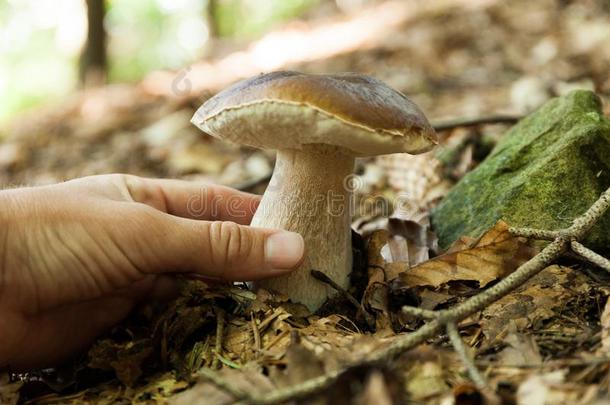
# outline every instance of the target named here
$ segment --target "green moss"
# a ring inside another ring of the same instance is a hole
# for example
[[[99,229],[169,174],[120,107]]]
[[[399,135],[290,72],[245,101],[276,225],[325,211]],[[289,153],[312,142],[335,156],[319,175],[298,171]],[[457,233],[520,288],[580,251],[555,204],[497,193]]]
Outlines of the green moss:
[[[610,184],[610,121],[602,115],[600,99],[589,91],[574,91],[563,97],[553,99],[511,129],[483,163],[461,180],[433,212],[432,219],[442,247],[446,247],[463,235],[478,236],[493,225],[500,218],[512,225],[554,229],[569,226],[574,218],[586,210]],[[586,242],[590,247],[605,251],[610,250],[610,233],[601,229],[610,229],[610,215],[607,214],[591,232]]]

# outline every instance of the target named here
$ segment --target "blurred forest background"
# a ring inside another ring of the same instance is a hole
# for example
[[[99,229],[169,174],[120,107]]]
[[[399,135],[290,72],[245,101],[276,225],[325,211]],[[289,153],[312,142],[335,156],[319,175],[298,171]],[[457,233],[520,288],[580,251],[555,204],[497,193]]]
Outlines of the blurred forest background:
[[[83,69],[102,66],[109,82],[134,82],[152,70],[178,68],[206,55],[210,37],[245,40],[254,38],[279,23],[302,13],[316,4],[316,0],[174,0],[113,1],[96,0],[1,0],[0,5],[0,92],[2,99],[0,106],[0,121],[17,112],[62,96],[79,87],[79,75],[83,79]]]
[[[298,70],[311,73],[355,72],[373,75],[413,98],[433,122],[494,114],[526,115],[549,98],[577,88],[592,89],[606,101],[610,93],[610,2],[603,0],[509,0],[143,0],[139,1],[67,0],[1,0],[0,9],[0,140],[0,184],[44,184],[92,174],[122,172],[148,176],[206,178],[236,187],[266,176],[273,166],[273,154],[235,147],[203,135],[188,123],[195,109],[214,93],[240,79],[275,70]],[[461,144],[473,130],[455,130],[442,145]],[[504,126],[485,127],[485,139],[502,134]],[[475,164],[465,162],[463,173]]]

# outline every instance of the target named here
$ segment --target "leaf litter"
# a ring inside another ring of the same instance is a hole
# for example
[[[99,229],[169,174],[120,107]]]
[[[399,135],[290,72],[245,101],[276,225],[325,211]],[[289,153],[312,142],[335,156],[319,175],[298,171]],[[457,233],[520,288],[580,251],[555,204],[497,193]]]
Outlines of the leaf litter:
[[[460,239],[448,252],[440,252],[428,220],[429,212],[454,183],[484,158],[505,128],[494,124],[446,131],[439,151],[419,156],[395,155],[359,161],[360,189],[356,191],[353,288],[348,292],[360,302],[359,309],[342,297],[315,315],[278,294],[260,291],[256,294],[239,285],[207,285],[200,281],[184,280],[180,297],[172,303],[147,305],[98,340],[83,357],[55,369],[0,375],[0,403],[234,403],[235,397],[204,376],[200,370],[213,367],[217,374],[233,384],[235,390],[264,394],[340,368],[384,347],[422,323],[399,311],[404,304],[433,311],[458,303],[505,277],[536,252],[537,247],[508,233],[507,224],[499,223],[478,240]],[[610,90],[607,69],[608,18],[600,2],[542,2],[515,1],[507,3],[489,2],[431,2],[425,7],[409,2],[416,16],[373,45],[318,60],[297,62],[286,67],[311,72],[344,70],[372,73],[409,94],[432,116],[466,116],[505,111],[522,113],[572,86],[591,86],[607,100]],[[186,124],[195,106],[217,89],[177,99],[151,92],[146,85],[124,85],[84,91],[53,107],[27,115],[1,130],[6,135],[0,146],[0,184],[44,184],[78,176],[119,171],[148,176],[206,179],[258,192],[262,191],[273,166],[272,153],[233,146],[200,135]],[[604,397],[610,388],[610,312],[606,274],[568,258],[548,268],[521,287],[457,326],[477,365],[505,403],[589,403]],[[443,333],[392,362],[351,371],[320,397],[310,399],[341,403],[399,403],[407,400],[431,403],[492,403],[470,380]],[[373,322],[367,322],[361,311],[371,315]]]

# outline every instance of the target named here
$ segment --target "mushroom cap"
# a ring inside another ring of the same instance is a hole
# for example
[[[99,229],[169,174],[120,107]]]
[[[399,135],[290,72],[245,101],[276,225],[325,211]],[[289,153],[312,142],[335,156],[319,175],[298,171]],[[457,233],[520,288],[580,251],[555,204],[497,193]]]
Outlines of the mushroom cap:
[[[241,81],[219,93],[205,102],[197,111],[190,121],[203,131],[215,137],[254,147],[270,149],[299,149],[308,144],[323,144],[337,146],[356,156],[370,156],[400,152],[421,153],[430,150],[438,141],[437,135],[420,109],[404,95],[376,79],[366,75],[347,73],[328,75],[315,75],[296,72],[283,71],[265,74]]]

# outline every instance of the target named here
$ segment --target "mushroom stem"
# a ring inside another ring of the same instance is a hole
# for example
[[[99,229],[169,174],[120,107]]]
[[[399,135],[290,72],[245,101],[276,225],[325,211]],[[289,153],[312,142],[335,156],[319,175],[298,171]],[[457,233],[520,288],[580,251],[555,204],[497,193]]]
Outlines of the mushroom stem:
[[[344,149],[327,145],[314,144],[305,146],[300,150],[280,150],[277,154],[276,164],[272,178],[252,222],[252,226],[282,229],[297,232],[303,236],[306,248],[306,257],[298,269],[286,275],[256,282],[254,287],[281,292],[289,296],[292,300],[303,304],[313,311],[319,308],[335,291],[327,285],[312,277],[310,271],[314,269],[324,273],[343,288],[348,288],[352,263],[351,238],[350,228],[352,195],[350,180],[353,171],[355,158]]]

